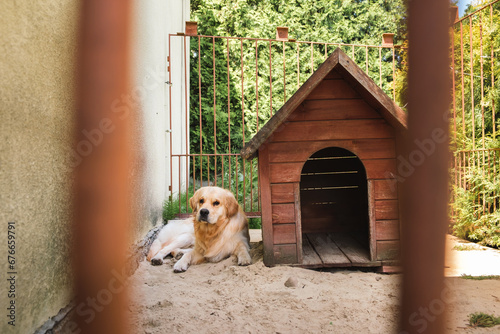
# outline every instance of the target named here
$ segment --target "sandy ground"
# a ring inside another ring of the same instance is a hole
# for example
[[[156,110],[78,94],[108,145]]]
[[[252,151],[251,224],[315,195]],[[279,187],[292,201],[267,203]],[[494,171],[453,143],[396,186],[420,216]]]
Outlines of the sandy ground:
[[[230,258],[216,264],[203,264],[190,267],[186,273],[174,274],[172,268],[174,259],[166,259],[163,266],[152,266],[144,260],[130,280],[132,295],[129,318],[135,333],[327,333],[396,333],[399,308],[399,292],[401,284],[401,274],[380,274],[355,270],[332,270],[328,271],[312,270],[282,266],[270,268],[264,266],[262,260],[262,245],[259,241],[259,235],[254,232],[252,236],[252,251],[253,264],[247,267],[236,266],[235,259]],[[444,307],[448,313],[447,328],[449,333],[500,333],[500,326],[487,329],[466,327],[468,314],[480,311],[500,315],[500,280],[467,280],[457,277],[448,277],[445,282],[447,286],[439,300],[417,312],[414,319],[415,329],[423,329]],[[500,250],[453,250],[454,246],[463,242],[450,236],[447,243],[446,276],[466,274],[498,274],[500,269]],[[478,260],[486,257],[485,264]],[[295,284],[289,288],[287,281]],[[465,248],[472,248],[478,246],[474,244]]]

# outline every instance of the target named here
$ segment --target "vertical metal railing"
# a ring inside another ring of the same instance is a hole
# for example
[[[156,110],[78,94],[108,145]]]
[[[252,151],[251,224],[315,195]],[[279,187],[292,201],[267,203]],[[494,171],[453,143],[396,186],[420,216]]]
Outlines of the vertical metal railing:
[[[216,185],[231,189],[236,195],[249,215],[257,217],[260,213],[257,164],[240,159],[238,152],[244,142],[258,131],[261,127],[305,81],[336,47],[340,47],[351,56],[386,93],[396,99],[396,81],[406,48],[398,46],[342,44],[276,39],[170,34],[169,41],[182,39],[185,57],[183,72],[186,87],[182,93],[185,101],[186,120],[184,129],[187,145],[183,150],[171,146],[171,166],[170,183],[173,187],[173,197],[179,197],[178,211],[181,215],[190,213],[186,200],[198,188],[204,185]],[[452,33],[453,42],[451,46],[453,91],[452,108],[452,147],[455,153],[456,168],[471,168],[461,152],[480,149],[485,158],[472,160],[474,166],[482,166],[488,171],[494,171],[493,160],[487,161],[488,150],[495,148],[497,122],[498,98],[495,94],[497,52],[493,43],[498,39],[498,31],[492,28],[500,6],[497,0],[456,21]],[[456,186],[467,184],[462,178],[470,174],[462,170],[454,174]],[[206,116],[208,103],[212,106],[210,121]],[[171,63],[173,58],[181,55],[168,55]],[[211,74],[201,72],[210,67]],[[176,173],[171,172],[177,168],[183,170]],[[170,103],[171,114],[176,112]],[[188,81],[186,74],[190,70],[191,74]]]
[[[497,0],[456,21],[454,25],[454,45],[460,45],[452,49],[454,62],[453,67],[456,80],[454,92],[455,97],[453,103],[454,122],[461,131],[457,130],[458,139],[457,143],[457,149],[475,149],[478,143],[482,150],[486,148],[488,134],[492,134],[492,139],[496,139],[496,117],[495,113],[498,108],[498,97],[494,94],[496,77],[495,64],[498,54],[494,46],[500,34],[494,27],[494,14],[498,15],[500,4]]]
[[[499,165],[498,157],[497,122],[496,112],[500,101],[500,97],[496,91],[495,83],[498,79],[498,49],[495,45],[500,37],[500,32],[494,26],[499,24],[495,19],[500,11],[500,1],[496,0],[479,8],[472,13],[456,21],[454,25],[453,44],[457,46],[452,49],[453,55],[453,77],[455,78],[453,108],[453,115],[454,133],[452,146],[454,150],[453,169],[455,184],[455,192],[467,192],[469,196],[474,197],[474,207],[479,207],[475,211],[476,218],[483,214],[497,210],[497,204],[500,194],[498,190],[486,191],[487,184],[494,184],[498,181]]]

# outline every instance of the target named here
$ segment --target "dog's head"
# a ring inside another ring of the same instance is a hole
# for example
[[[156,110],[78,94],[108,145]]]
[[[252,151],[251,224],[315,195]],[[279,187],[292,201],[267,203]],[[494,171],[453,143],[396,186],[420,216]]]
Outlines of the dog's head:
[[[197,190],[190,200],[190,205],[197,221],[204,222],[211,224],[215,224],[224,219],[229,218],[237,214],[239,209],[239,206],[234,196],[230,191],[217,187],[203,187]]]

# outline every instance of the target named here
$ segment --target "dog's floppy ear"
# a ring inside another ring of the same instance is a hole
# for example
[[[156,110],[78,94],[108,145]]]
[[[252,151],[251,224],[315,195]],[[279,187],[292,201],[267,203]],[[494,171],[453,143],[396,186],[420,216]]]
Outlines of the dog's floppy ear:
[[[194,212],[197,208],[197,204],[199,201],[200,196],[201,198],[201,189],[198,189],[190,199],[189,202],[191,207],[193,211]]]
[[[227,191],[226,192],[224,204],[226,208],[227,216],[231,217],[237,214],[239,210],[239,205],[234,196],[231,192]]]

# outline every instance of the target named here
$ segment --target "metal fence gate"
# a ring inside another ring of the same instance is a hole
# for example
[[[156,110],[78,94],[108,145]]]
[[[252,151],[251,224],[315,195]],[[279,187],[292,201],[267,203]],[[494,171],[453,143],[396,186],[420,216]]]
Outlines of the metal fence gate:
[[[190,214],[188,199],[200,186],[215,185],[229,189],[234,193],[249,217],[260,217],[259,188],[257,161],[247,162],[239,156],[240,149],[307,79],[328,56],[339,46],[366,71],[374,81],[380,85],[389,96],[396,97],[396,77],[406,49],[400,46],[394,46],[392,40],[393,34],[384,34],[381,45],[362,45],[297,41],[289,38],[278,29],[276,39],[266,39],[193,35],[188,32],[169,35],[169,46],[173,43],[181,44],[186,55],[183,62],[178,60],[182,55],[169,54],[169,76],[175,71],[181,72],[175,76],[184,80],[181,89],[177,88],[176,92],[182,94],[180,107],[172,109],[172,88],[179,84],[169,78],[171,114],[185,112],[184,129],[176,129],[170,116],[170,128],[174,131],[184,131],[183,138],[188,145],[171,145],[170,163],[170,180],[172,195],[180,217]],[[170,143],[173,138],[170,132]]]
[[[185,216],[190,212],[188,200],[195,190],[204,185],[216,185],[232,190],[250,217],[260,217],[259,184],[256,160],[250,162],[240,159],[239,150],[307,79],[335,48],[340,47],[395,101],[400,87],[397,83],[404,74],[406,48],[392,43],[392,34],[384,34],[381,45],[362,45],[300,41],[288,38],[287,33],[277,28],[277,39],[207,36],[189,32],[169,35],[169,44],[181,43],[184,55],[169,54],[170,109],[170,128],[174,131],[183,131],[183,145],[172,145],[172,133],[170,133],[170,181],[172,196],[176,201],[178,215]],[[479,171],[490,176],[491,182],[498,181],[500,150],[497,140],[497,128],[500,97],[496,83],[500,72],[498,60],[500,33],[493,28],[495,19],[499,19],[500,2],[496,0],[462,19],[453,18],[451,51],[452,61],[451,69],[454,87],[450,114],[452,149],[454,153],[452,182],[456,189],[472,190],[472,176]],[[172,114],[185,113],[184,129],[173,127]],[[496,210],[498,200],[488,204],[480,194],[477,201]],[[171,107],[172,93],[182,102],[182,108]],[[181,72],[176,76],[184,79],[181,86],[170,78],[173,71]]]
[[[473,198],[474,214],[476,219],[485,214],[495,212],[499,205],[500,192],[498,188],[500,167],[500,144],[497,139],[498,117],[500,98],[498,81],[500,73],[500,65],[498,61],[498,54],[500,50],[500,33],[496,27],[500,18],[500,2],[496,0],[486,5],[467,16],[455,21],[452,33],[452,69],[454,89],[453,96],[451,133],[452,147],[454,154],[452,173],[452,181],[454,185],[454,194],[466,192]]]

